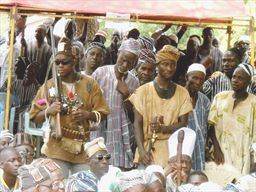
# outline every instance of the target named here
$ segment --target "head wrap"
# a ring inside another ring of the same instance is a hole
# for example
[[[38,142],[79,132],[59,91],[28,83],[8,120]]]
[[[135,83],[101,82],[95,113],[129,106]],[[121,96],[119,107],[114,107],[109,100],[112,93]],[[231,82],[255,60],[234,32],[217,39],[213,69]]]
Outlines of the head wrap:
[[[171,158],[177,155],[178,137],[178,135],[179,131],[183,130],[184,132],[184,138],[182,148],[182,155],[187,155],[190,157],[192,157],[192,155],[194,148],[196,137],[196,132],[191,129],[185,127],[180,129],[179,129],[172,134],[168,140],[169,158]]]
[[[169,60],[175,60],[173,61],[177,62],[180,56],[180,53],[178,49],[170,45],[165,45],[161,50],[157,52],[156,57],[156,62],[159,63],[160,61]]]
[[[254,74],[254,70],[252,66],[250,64],[244,63],[242,63],[238,65],[238,67],[243,69],[249,76],[251,78],[252,78]]]
[[[155,47],[154,49],[154,40],[153,39],[148,37],[142,36],[143,37],[139,37],[138,40],[139,44],[145,48],[146,49],[151,49],[149,50],[154,51]]]
[[[0,139],[9,138],[10,139],[10,143],[13,142],[14,138],[14,135],[12,133],[11,134],[9,130],[2,130],[0,133]]]
[[[139,56],[140,51],[140,47],[138,41],[132,38],[130,38],[122,42],[121,47],[120,45],[119,51],[127,51],[132,53],[136,55],[137,56]]]
[[[138,65],[145,63],[156,64],[156,61],[154,52],[148,49],[141,49],[140,52],[138,63]]]
[[[203,72],[206,76],[206,70],[204,66],[204,65],[198,63],[194,63],[190,65],[187,71],[187,73],[193,72],[194,71],[198,71]]]
[[[123,172],[124,173],[120,176],[119,181],[119,185],[120,191],[124,191],[130,188],[140,184],[144,185],[145,183],[145,179],[143,174],[142,171],[138,170],[131,170],[133,171]]]
[[[13,145],[13,147],[17,147],[23,145],[30,145],[33,149],[34,147],[34,142],[32,136],[26,133],[21,133],[23,132],[15,134]]]
[[[90,171],[81,171],[71,176],[68,180],[66,184],[65,192],[66,191],[81,191],[92,192],[96,192],[97,190],[97,179],[94,174]]]
[[[102,137],[97,138],[95,139],[90,142],[85,143],[84,146],[84,150],[88,156],[89,157],[93,156],[93,155],[99,151],[100,151],[104,150],[107,151],[107,149],[104,143],[104,138]]]
[[[159,165],[150,165],[144,170],[148,173],[157,173],[155,172],[160,173],[164,176],[165,176],[164,169]]]
[[[98,48],[102,50],[104,54],[105,55],[107,51],[106,48],[102,43],[98,42],[93,42],[89,44],[85,52],[87,54],[90,50],[94,48]]]
[[[170,36],[169,34],[169,38],[175,42],[177,45],[178,43],[178,38],[175,34],[171,34]]]

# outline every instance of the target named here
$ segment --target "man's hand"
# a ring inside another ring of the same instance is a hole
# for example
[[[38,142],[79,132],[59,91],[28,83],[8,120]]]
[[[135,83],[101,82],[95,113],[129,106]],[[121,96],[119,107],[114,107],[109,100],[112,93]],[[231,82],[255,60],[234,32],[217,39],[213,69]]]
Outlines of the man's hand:
[[[118,88],[116,88],[118,92],[122,95],[123,100],[127,99],[129,96],[130,95],[128,87],[124,80],[118,80],[117,87]]]
[[[222,164],[224,164],[225,160],[224,162],[224,154],[223,154],[219,145],[216,145],[215,144],[213,153],[214,159],[217,165]]]
[[[145,165],[147,166],[150,165],[152,159],[151,158],[148,152],[147,152],[143,149],[144,150],[139,150],[139,162],[140,162]]]
[[[157,116],[153,118],[153,119],[150,123],[151,132],[155,132],[154,131],[157,133],[162,132],[162,128],[166,126],[162,125],[164,124],[163,116]]]
[[[51,115],[51,116],[55,116],[56,114],[61,112],[61,105],[62,107],[61,102],[53,102],[49,107],[46,112],[47,117],[48,116]]]
[[[209,55],[203,59],[202,62],[202,63],[206,69],[210,68],[213,64],[214,63],[213,60],[212,56]]]
[[[77,109],[72,111],[72,116],[75,121],[79,123],[84,121],[85,120],[89,120],[91,119],[91,115],[90,117],[91,113],[90,112],[83,110],[79,108]]]

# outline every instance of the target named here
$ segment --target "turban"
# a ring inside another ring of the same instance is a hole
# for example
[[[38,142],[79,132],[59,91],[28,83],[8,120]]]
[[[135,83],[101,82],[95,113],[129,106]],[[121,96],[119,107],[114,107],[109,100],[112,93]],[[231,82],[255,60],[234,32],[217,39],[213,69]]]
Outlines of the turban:
[[[199,71],[204,73],[206,76],[206,70],[204,66],[204,65],[198,63],[194,63],[190,65],[187,71],[187,73],[195,71]]]
[[[120,191],[124,191],[135,186],[140,185],[146,185],[147,179],[144,174],[143,171],[137,170],[131,170],[133,171],[123,172],[124,173],[120,176],[119,181],[119,185]]]
[[[139,56],[140,51],[140,47],[138,41],[132,38],[130,38],[122,42],[121,47],[120,45],[119,51],[127,51],[132,53],[136,55],[137,56]]]
[[[0,139],[9,138],[10,140],[10,144],[14,139],[14,135],[13,134],[8,131],[10,130],[2,130],[0,133]]]
[[[84,150],[89,157],[93,156],[93,155],[99,151],[103,151],[101,150],[107,151],[107,149],[104,143],[104,138],[102,137],[97,138],[95,139],[90,142],[85,143],[84,146]]]
[[[95,48],[98,48],[102,50],[105,55],[107,51],[105,46],[101,43],[97,42],[93,42],[89,44],[86,50],[86,55],[91,49]]]
[[[96,192],[97,190],[97,179],[94,174],[90,171],[81,171],[71,176],[68,180],[66,184],[65,192],[66,191],[79,191],[92,192]]]
[[[253,77],[254,73],[253,67],[249,64],[245,63],[242,63],[238,65],[238,67],[243,69],[249,76],[251,79]]]
[[[138,65],[145,63],[156,64],[156,62],[155,55],[153,51],[149,49],[141,49],[140,52],[138,63]]]
[[[178,49],[170,45],[165,45],[161,50],[157,52],[156,57],[156,62],[159,63],[160,61],[169,60],[175,60],[173,61],[177,62],[180,56],[180,53]]]
[[[154,40],[151,38],[143,36],[144,37],[139,37],[138,40],[139,44],[145,48],[146,49],[151,49],[149,50],[154,51]]]

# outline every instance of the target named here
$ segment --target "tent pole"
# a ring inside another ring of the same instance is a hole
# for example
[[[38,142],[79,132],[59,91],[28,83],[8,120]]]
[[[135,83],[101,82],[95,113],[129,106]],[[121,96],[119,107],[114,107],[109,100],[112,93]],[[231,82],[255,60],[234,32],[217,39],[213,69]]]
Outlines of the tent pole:
[[[227,46],[229,50],[231,47],[231,41],[232,27],[230,26],[227,27],[228,39],[228,45]]]
[[[13,54],[14,48],[13,50],[14,39],[15,21],[17,9],[17,7],[16,6],[11,9],[11,28],[10,45],[10,50],[8,66],[8,73],[7,90],[6,102],[5,109],[5,118],[4,129],[8,129],[9,125],[9,121],[10,101],[11,90],[12,70],[13,58]]]
[[[254,32],[255,34],[254,30],[255,20],[253,16],[251,18],[250,25],[251,41],[251,65],[255,67],[254,65],[255,53],[255,37]]]

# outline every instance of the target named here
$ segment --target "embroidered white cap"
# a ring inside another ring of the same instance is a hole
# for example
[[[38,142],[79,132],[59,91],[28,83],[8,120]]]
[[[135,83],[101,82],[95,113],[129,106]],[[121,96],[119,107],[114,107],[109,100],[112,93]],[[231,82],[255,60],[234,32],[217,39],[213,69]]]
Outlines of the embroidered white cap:
[[[204,72],[202,73],[206,74],[206,70],[204,66],[204,65],[198,63],[194,63],[190,65],[187,71],[187,73],[197,71]]]
[[[193,152],[196,138],[196,133],[192,129],[185,127],[183,127],[173,133],[168,140],[169,158],[173,157],[177,155],[178,138],[178,134],[182,129],[184,132],[184,138],[182,148],[182,155],[187,155],[190,157],[191,157]]]

